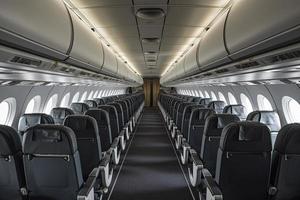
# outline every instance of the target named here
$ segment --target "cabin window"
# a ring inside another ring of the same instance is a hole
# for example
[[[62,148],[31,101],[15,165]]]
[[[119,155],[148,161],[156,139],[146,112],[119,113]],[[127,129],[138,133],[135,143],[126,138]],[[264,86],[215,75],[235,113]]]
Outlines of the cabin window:
[[[78,102],[80,93],[78,92],[73,96],[72,103],[74,102]]]
[[[48,101],[45,108],[44,107],[44,111],[46,114],[50,114],[52,108],[56,107],[57,105],[57,101],[58,95],[56,94],[54,94]]]
[[[93,97],[94,91],[91,91],[88,97],[88,100],[91,100]]]
[[[264,96],[260,94],[257,96],[257,99],[259,110],[265,110],[272,111],[273,109],[273,108],[269,100]]]
[[[93,96],[93,98],[97,98],[98,96],[99,91],[96,91]]]
[[[217,99],[216,95],[212,90],[211,93],[211,97],[213,101],[216,101]]]
[[[227,105],[227,102],[225,96],[220,92],[218,92],[219,100],[220,100],[226,103]]]
[[[210,98],[210,97],[207,91],[204,92],[206,98]]]
[[[26,110],[25,108],[25,113],[32,113],[39,112],[41,104],[41,96],[37,95],[38,96],[33,97],[29,102],[27,105]]]
[[[195,90],[196,96],[199,97],[199,94],[197,90]]]
[[[228,96],[229,102],[232,106],[233,105],[237,104],[236,98],[234,96],[231,92],[228,92]]]
[[[201,93],[203,92],[199,90],[199,93],[200,97],[204,97],[203,93]]]
[[[71,93],[67,93],[62,99],[60,106],[63,107],[68,107],[69,106],[70,94]]]
[[[290,123],[299,123],[300,121],[300,106],[299,102],[298,102],[294,99],[288,96],[284,96],[282,99],[282,105],[285,117],[287,122]]]
[[[193,90],[191,90],[191,95],[194,96],[195,96],[195,94]]]
[[[0,113],[1,111],[0,120],[0,124],[5,125],[11,125],[15,116],[16,110],[16,99],[11,97],[4,100],[0,103]]]
[[[85,99],[86,101],[87,96],[87,92],[84,92],[81,98],[80,102],[84,102]]]
[[[251,112],[253,111],[253,107],[251,102],[250,100],[245,94],[241,93],[240,97],[242,105],[246,108],[245,109],[247,115]]]
[[[100,97],[98,98],[102,97],[103,90],[100,90],[98,97]]]

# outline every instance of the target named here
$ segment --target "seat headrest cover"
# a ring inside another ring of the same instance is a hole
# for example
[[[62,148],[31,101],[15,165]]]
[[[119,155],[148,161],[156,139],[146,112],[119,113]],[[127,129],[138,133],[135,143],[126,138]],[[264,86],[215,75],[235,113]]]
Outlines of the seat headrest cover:
[[[35,125],[40,124],[54,124],[54,120],[52,117],[52,116],[42,113],[31,113],[27,114],[23,114],[20,118],[18,126],[18,131],[22,133],[23,132],[27,130],[29,128]]]
[[[21,139],[20,138],[19,134],[12,128],[8,126],[2,125],[0,125],[0,155],[12,155],[16,153],[17,152],[22,151]]]
[[[201,99],[199,104],[204,105],[208,105],[211,101],[213,99],[209,98],[203,98]]]
[[[220,147],[223,151],[234,152],[254,152],[252,153],[259,152],[270,152],[272,149],[271,136],[270,131],[267,126],[259,122],[242,121],[244,122],[235,122],[228,125],[223,129],[221,137]]]
[[[192,114],[191,115],[192,119],[196,121],[200,121],[204,123],[205,123],[205,120],[211,115],[215,113],[215,111],[211,109],[205,108],[196,108],[192,110]]]
[[[222,111],[225,106],[225,102],[221,101],[211,101],[208,105],[207,107],[213,109],[222,109]]]
[[[96,108],[97,106],[97,102],[93,100],[84,100],[84,104],[85,103],[91,108]]]
[[[294,124],[289,124],[284,126],[279,132],[277,136],[276,141],[274,146],[274,150],[282,154],[295,154],[299,155],[300,153],[300,124],[298,123],[292,123]]]
[[[240,104],[235,104],[237,105],[228,105],[224,107],[223,113],[231,114],[235,114],[236,115],[242,119],[245,119],[246,117],[245,108],[244,106]]]
[[[271,132],[277,132],[280,130],[281,126],[280,119],[278,113],[274,111],[253,111],[248,115],[247,120],[260,122],[268,126]]]
[[[89,107],[86,103],[82,103],[78,102],[77,103],[73,103],[71,104],[71,108],[74,112],[76,114],[82,114],[89,109]]]
[[[73,110],[69,109],[70,108],[60,107],[56,107],[52,109],[51,112],[51,116],[56,119],[65,119],[65,117],[69,116],[67,115],[72,115],[74,114]]]
[[[74,154],[77,150],[77,144],[75,135],[72,129],[61,125],[37,125],[30,128],[25,132],[23,139],[23,152],[26,154],[63,154],[70,155]]]
[[[240,121],[240,120],[236,115],[226,114],[213,114],[208,117],[205,122],[204,134],[207,136],[220,136],[220,131],[216,132],[217,131],[213,131],[219,129],[221,130],[226,126],[231,123]],[[219,135],[214,135],[217,134]]]
[[[96,120],[92,117],[87,115],[69,115],[64,121],[64,125],[71,128],[74,131],[78,131],[85,130],[93,128],[94,129],[98,129]]]

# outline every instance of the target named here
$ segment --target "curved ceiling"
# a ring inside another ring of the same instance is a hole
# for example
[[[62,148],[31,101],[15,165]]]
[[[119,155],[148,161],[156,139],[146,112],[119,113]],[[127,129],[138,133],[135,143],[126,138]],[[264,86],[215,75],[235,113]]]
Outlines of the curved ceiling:
[[[100,36],[123,60],[128,62],[133,69],[144,77],[158,77],[181,55],[196,41],[216,17],[226,6],[231,0],[64,0],[91,28],[97,31]],[[153,20],[147,20],[138,18],[135,14],[141,8],[160,8],[165,12],[165,16],[161,18]],[[142,38],[159,38],[159,42],[144,42]]]

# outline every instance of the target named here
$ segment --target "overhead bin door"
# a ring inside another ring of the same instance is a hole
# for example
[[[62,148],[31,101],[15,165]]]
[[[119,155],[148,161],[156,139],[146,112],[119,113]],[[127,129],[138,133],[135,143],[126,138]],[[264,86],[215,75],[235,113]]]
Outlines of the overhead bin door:
[[[5,0],[1,1],[0,12],[0,42],[18,48],[37,54],[49,57],[63,60],[67,57],[66,54],[71,43],[72,30],[70,18],[67,9],[63,3],[63,1],[53,0],[48,1],[38,0],[28,0],[24,1],[16,0]]]
[[[190,51],[186,54],[185,62],[184,66],[185,64],[185,71],[187,74],[196,70],[199,69],[197,62],[196,55],[197,57],[197,51],[198,45],[199,43],[197,42]]]
[[[226,63],[230,61],[227,56],[228,55],[225,46],[223,36],[224,25],[225,23],[227,12],[221,16],[218,20],[208,31],[201,40],[199,44],[198,57],[198,61],[200,65],[201,68],[211,66],[211,67],[219,65]]]
[[[279,45],[283,45],[286,43],[300,38],[300,7],[299,0],[290,0],[286,1],[282,0],[246,0],[244,1],[237,1],[233,6],[228,16],[225,32],[225,40],[232,58],[236,59],[248,56],[252,54],[257,54],[261,51],[265,51],[274,48]]]
[[[99,71],[101,68],[103,64],[103,51],[100,40],[92,30],[88,28],[89,27],[72,12],[69,13],[71,13],[74,30],[74,39],[72,49],[70,53],[70,58],[66,61],[71,64],[72,64],[91,70],[95,71]]]
[[[117,73],[118,67],[117,59],[116,59],[115,55],[107,46],[103,45],[104,53],[104,64],[102,70],[106,72],[113,73]]]

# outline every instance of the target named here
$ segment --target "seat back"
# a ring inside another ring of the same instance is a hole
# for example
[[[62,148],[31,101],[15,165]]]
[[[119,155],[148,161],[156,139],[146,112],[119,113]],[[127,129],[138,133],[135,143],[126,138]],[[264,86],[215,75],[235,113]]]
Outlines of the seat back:
[[[241,121],[242,120],[245,120],[247,116],[246,115],[245,107],[244,106],[240,104],[235,104],[237,105],[228,105],[224,107],[223,113],[226,114],[233,114],[239,117]]]
[[[110,103],[107,105],[111,105],[115,107],[117,111],[119,126],[119,130],[121,131],[124,125],[124,119],[122,106],[118,103],[114,102],[115,103]]]
[[[176,122],[175,122],[179,130],[181,130],[181,126],[183,121],[183,116],[185,108],[190,105],[194,105],[194,103],[188,102],[183,102],[185,103],[181,103],[179,106],[177,111]]]
[[[109,115],[110,123],[112,138],[113,139],[119,136],[120,132],[119,128],[119,124],[117,111],[115,107],[111,105],[103,105],[99,106],[99,110],[100,109],[107,111]]]
[[[77,193],[83,182],[80,163],[80,158],[77,146],[76,138],[74,133],[70,128],[59,125],[37,125],[30,128],[25,132],[23,139],[23,156],[26,179],[30,199],[44,199],[67,200],[71,200],[76,199]]]
[[[74,114],[73,110],[69,109],[70,108],[60,107],[56,107],[52,109],[50,114],[53,118],[55,124],[63,124],[64,119],[68,116]]]
[[[71,128],[76,136],[77,144],[80,156],[81,164],[82,169],[83,179],[86,180],[92,170],[98,166],[101,160],[101,155],[102,153],[101,148],[100,137],[98,128],[97,123],[95,119],[89,116],[85,115],[71,115],[66,118],[64,122],[64,126]]]
[[[205,108],[201,105],[198,105],[193,103],[193,104],[188,105],[184,108],[183,112],[182,117],[181,132],[184,137],[184,138],[188,139],[189,125],[190,117],[193,110],[197,108]]]
[[[20,137],[16,131],[12,128],[4,125],[0,125],[0,178],[0,196],[1,200],[22,200],[21,189],[26,186],[25,181],[24,171],[22,157],[22,148],[21,144]]]
[[[76,102],[77,103],[72,103],[70,107],[71,107],[71,108],[74,112],[76,114],[82,114],[80,115],[84,114],[88,109],[89,111],[89,107],[86,103]]]
[[[211,115],[215,113],[215,111],[211,109],[203,108],[196,108],[192,110],[191,115],[189,120],[189,124],[188,141],[192,148],[198,152],[199,153],[200,153],[202,141],[203,134],[205,122],[207,118]]]
[[[216,113],[218,114],[223,113],[223,110],[225,106],[225,102],[221,101],[212,101],[207,105],[207,109],[208,108],[215,110]]]
[[[210,98],[202,98],[199,103],[201,105],[206,106],[213,100]]]
[[[110,122],[109,114],[107,111],[100,109],[90,109],[84,114],[93,117],[97,122],[98,127],[99,131],[101,144],[101,148],[102,152],[103,152],[107,151],[110,147],[112,143],[112,138]]]
[[[271,131],[272,143],[274,145],[279,129],[280,131],[281,126],[280,119],[278,113],[274,111],[253,111],[247,116],[247,120],[253,121],[260,122],[266,125],[270,130]]]
[[[125,125],[129,120],[129,109],[126,102],[122,100],[118,101],[115,102],[118,103],[122,106],[123,115],[124,123]]]
[[[289,200],[300,199],[300,179],[299,175],[300,161],[300,124],[289,124],[283,127],[279,132],[276,139],[272,156],[272,163],[271,174],[270,185],[276,188],[274,194],[271,199],[274,200],[283,200],[281,199]]]
[[[84,104],[85,102],[89,107],[90,108],[97,108],[98,105],[96,101],[92,100],[84,100]]]
[[[201,148],[200,156],[204,162],[204,166],[210,171],[213,176],[215,175],[215,171],[217,156],[221,135],[224,128],[226,126],[231,123],[240,121],[238,117],[236,115],[226,114],[213,114],[206,119],[203,134]]]
[[[263,200],[268,199],[268,191],[270,167],[271,153],[272,148],[270,132],[267,126],[258,122],[242,121],[244,122],[236,122],[226,126],[223,130],[218,151],[216,171],[216,175],[215,179],[220,186],[224,199],[237,200]]]
[[[199,104],[201,99],[201,97],[194,97],[192,101],[193,102]]]
[[[29,128],[38,124],[54,124],[54,120],[52,117],[52,116],[42,113],[27,113],[29,114],[24,114],[20,117],[18,125],[18,131],[21,136],[23,136],[24,132]]]
[[[104,105],[105,103],[105,101],[101,98],[94,98],[95,102],[96,100],[98,107],[100,105]]]

